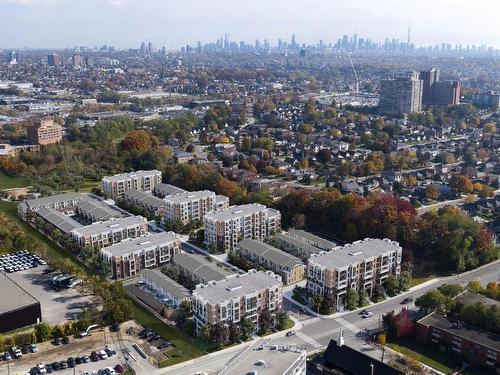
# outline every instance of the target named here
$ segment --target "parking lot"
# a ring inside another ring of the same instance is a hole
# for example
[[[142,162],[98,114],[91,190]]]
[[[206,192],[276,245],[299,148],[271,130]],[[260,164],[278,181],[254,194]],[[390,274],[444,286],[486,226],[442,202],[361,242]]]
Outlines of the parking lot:
[[[42,363],[46,365],[55,362],[66,361],[70,357],[90,356],[92,351],[100,351],[107,345],[115,350],[116,354],[107,359],[94,362],[84,363],[77,365],[75,369],[71,368],[63,370],[56,371],[57,374],[82,374],[87,371],[91,372],[97,370],[107,367],[115,367],[116,365],[125,363],[123,355],[119,349],[120,345],[118,334],[106,330],[105,334],[103,329],[93,331],[91,335],[83,338],[70,338],[70,343],[63,345],[56,345],[52,342],[39,343],[37,352],[23,355],[22,358],[5,361],[0,361],[0,374],[8,374],[9,369],[11,374],[28,371],[38,363]]]
[[[47,266],[42,266],[5,274],[11,279],[34,297],[40,302],[42,311],[42,320],[52,324],[60,324],[72,318],[79,312],[93,303],[90,296],[82,295],[77,291],[78,287],[65,289],[55,290],[51,287],[50,281],[57,273],[46,273]]]

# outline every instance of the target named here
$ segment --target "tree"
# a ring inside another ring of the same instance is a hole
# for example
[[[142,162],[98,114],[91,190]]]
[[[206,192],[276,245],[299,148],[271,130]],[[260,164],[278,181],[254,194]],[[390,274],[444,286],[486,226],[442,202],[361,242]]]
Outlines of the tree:
[[[229,326],[229,341],[230,343],[234,343],[238,342],[241,335],[241,330],[239,326],[240,325],[234,324],[232,321]]]
[[[241,322],[241,329],[242,335],[244,340],[246,340],[253,334],[254,328],[254,324],[251,320],[247,319],[246,319]]]
[[[426,197],[431,200],[436,200],[439,198],[440,194],[440,189],[435,184],[431,184],[427,186],[425,190],[426,193]]]
[[[462,293],[463,293],[464,289],[460,284],[445,284],[439,287],[438,286],[438,291],[442,293],[444,296],[448,297],[453,298],[457,296]]]
[[[129,151],[145,152],[150,150],[152,141],[151,137],[146,131],[142,130],[136,130],[129,133],[122,142],[122,149]]]
[[[402,271],[398,278],[398,291],[400,292],[407,291],[409,288],[411,281],[411,273],[407,271]]]
[[[210,342],[212,338],[212,329],[211,325],[207,323],[202,328],[201,335],[204,340],[208,342]]]
[[[315,310],[318,314],[323,302],[323,297],[319,294],[313,294],[311,298],[311,305],[314,311]]]
[[[473,183],[468,177],[456,174],[451,177],[449,184],[452,190],[457,193],[461,193],[463,194],[468,193],[472,193],[473,191]]]
[[[442,294],[439,290],[432,290],[421,296],[416,299],[415,304],[418,307],[426,314],[427,314],[435,310],[445,310],[448,304],[451,299]]]
[[[277,313],[276,318],[276,328],[279,330],[284,330],[287,325],[289,318],[288,314],[284,311],[281,311]]]
[[[359,295],[357,291],[353,289],[348,289],[346,295],[345,302],[346,308],[350,310],[354,310],[358,307]]]
[[[50,339],[52,335],[52,327],[47,323],[43,322],[36,325],[34,330],[37,342],[44,342],[50,340]]]
[[[390,275],[387,279],[386,281],[385,288],[386,291],[389,296],[395,296],[399,291],[399,281],[397,277],[393,275]]]
[[[299,214],[295,214],[292,218],[292,227],[296,229],[301,229],[305,227],[306,225],[306,218],[304,214],[297,213]]]
[[[259,329],[261,333],[265,333],[269,331],[273,326],[273,318],[271,315],[270,311],[268,309],[264,309],[260,312],[258,321]]]

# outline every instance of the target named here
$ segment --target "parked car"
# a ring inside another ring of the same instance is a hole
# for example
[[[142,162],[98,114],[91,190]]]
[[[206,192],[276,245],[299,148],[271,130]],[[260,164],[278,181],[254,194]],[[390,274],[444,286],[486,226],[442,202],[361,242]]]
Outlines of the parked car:
[[[37,370],[39,374],[46,374],[47,372],[47,370],[44,364],[42,363],[38,363],[36,366],[36,370]]]
[[[15,358],[17,359],[22,357],[22,353],[20,349],[16,347],[13,347],[11,350],[14,357]]]
[[[29,345],[25,345],[21,347],[21,350],[22,354],[26,354],[30,353],[30,349]]]
[[[68,365],[66,361],[64,360],[60,361],[59,363],[61,367],[61,369],[65,369],[68,368]]]
[[[65,344],[69,344],[70,342],[70,341],[69,337],[65,336],[64,338],[63,336],[62,343]]]
[[[61,345],[62,343],[62,339],[59,337],[54,338],[54,342],[53,340],[54,345]]]
[[[293,330],[291,330],[287,332],[286,335],[288,337],[295,335],[295,331]]]
[[[100,358],[98,353],[96,351],[92,351],[90,356],[91,360],[95,362],[95,361],[99,361]]]
[[[39,352],[38,351],[38,349],[36,344],[31,344],[29,348],[29,350],[33,353]]]
[[[5,352],[3,356],[4,360],[7,361],[11,360],[12,358],[11,354],[9,352]]]
[[[125,372],[125,371],[124,367],[120,364],[117,364],[114,369],[115,369],[115,372],[120,374],[124,372]]]
[[[108,359],[108,355],[105,350],[101,350],[100,349],[99,354],[100,359],[105,360],[103,359]]]
[[[81,362],[84,363],[89,363],[90,361],[90,357],[86,355],[81,357]]]

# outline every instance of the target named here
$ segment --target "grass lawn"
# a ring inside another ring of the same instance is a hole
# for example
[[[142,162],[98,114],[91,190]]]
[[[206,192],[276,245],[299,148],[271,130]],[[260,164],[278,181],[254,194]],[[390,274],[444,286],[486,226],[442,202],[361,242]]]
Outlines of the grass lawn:
[[[460,361],[453,358],[445,354],[440,353],[436,348],[420,344],[412,339],[408,339],[404,340],[393,340],[387,343],[388,347],[420,362],[446,374],[452,374],[455,370],[460,367]]]
[[[175,345],[176,347],[168,352],[170,358],[161,362],[159,367],[165,367],[189,360],[202,356],[202,355],[207,354],[194,344],[190,342],[190,339],[181,332],[175,328],[167,325],[145,309],[133,301],[135,317],[136,322],[142,325],[153,329],[158,334]]]
[[[425,282],[437,277],[439,276],[437,275],[431,275],[427,276],[417,277],[412,277],[410,284],[410,288],[418,285]]]
[[[23,231],[31,237],[34,241],[43,243],[47,249],[49,260],[58,258],[67,260],[83,271],[85,273],[92,273],[85,266],[70,254],[69,254],[39,232],[23,221],[17,214],[17,202],[12,202],[0,201],[0,213],[4,214],[21,227]]]
[[[16,188],[23,187],[27,186],[28,184],[27,180],[23,177],[12,177],[0,172],[0,189]]]

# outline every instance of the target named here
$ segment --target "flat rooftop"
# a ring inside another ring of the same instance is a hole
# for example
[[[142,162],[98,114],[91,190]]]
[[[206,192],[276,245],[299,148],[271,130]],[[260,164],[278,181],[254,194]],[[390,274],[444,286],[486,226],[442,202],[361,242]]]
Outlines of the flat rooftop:
[[[356,264],[363,260],[376,257],[396,251],[403,251],[397,242],[386,239],[373,239],[367,238],[341,247],[339,246],[332,251],[313,256],[310,260],[316,263],[318,263],[328,268],[342,268],[352,264]]]
[[[500,308],[500,301],[498,301],[480,294],[473,293],[469,291],[467,291],[455,297],[455,301],[462,304],[470,304],[483,303],[489,305],[494,305]]]
[[[227,209],[205,215],[205,217],[213,220],[222,221],[229,220],[238,217],[246,216],[256,214],[263,211],[268,211],[268,213],[273,214],[279,213],[277,210],[271,209],[263,205],[254,203],[255,204],[249,204],[233,206]]]
[[[173,204],[178,204],[194,200],[202,199],[211,197],[215,199],[216,197],[214,192],[207,190],[197,191],[177,193],[177,194],[167,196],[164,198],[165,202],[169,202]]]
[[[140,170],[138,171],[132,172],[113,175],[114,176],[107,176],[103,177],[103,180],[106,180],[110,182],[115,182],[122,181],[134,178],[143,177],[148,177],[153,176],[159,174],[161,177],[161,172],[157,170]]]
[[[102,252],[105,252],[112,256],[117,256],[126,255],[130,253],[149,249],[154,248],[158,246],[167,245],[177,241],[179,241],[174,232],[161,232],[159,233],[152,234],[132,239],[127,239],[118,243],[112,245],[101,249]]]
[[[4,274],[0,273],[0,314],[11,312],[30,306],[34,305],[40,302],[19,286],[13,281]]]
[[[434,312],[418,321],[420,323],[426,326],[431,326],[465,339],[498,351],[500,351],[500,337],[492,333],[475,328],[467,324],[462,323],[458,324],[453,320],[444,316],[444,315]]]
[[[302,355],[305,361],[306,352],[305,349],[293,345],[289,345],[279,341],[269,341],[260,349],[257,342],[254,350],[246,351],[242,357],[238,358],[222,371],[219,373],[222,375],[237,374],[247,374],[254,371],[260,375],[284,375],[293,374],[292,370],[301,359]],[[256,363],[263,361],[262,365]],[[275,351],[275,346],[279,347]],[[256,350],[258,348],[261,350]]]
[[[73,233],[78,234],[85,237],[109,231],[120,231],[125,228],[138,225],[143,223],[147,223],[146,219],[141,216],[131,216],[129,217],[121,218],[117,218],[102,222],[96,222],[84,227],[78,228],[72,231]]]
[[[282,285],[281,277],[270,271],[260,271],[250,270],[249,272],[241,275],[235,275],[229,276],[225,279],[207,284],[201,284],[196,286],[193,295],[213,305],[226,301],[239,298],[242,296],[258,292],[263,289],[270,288],[275,286]]]

